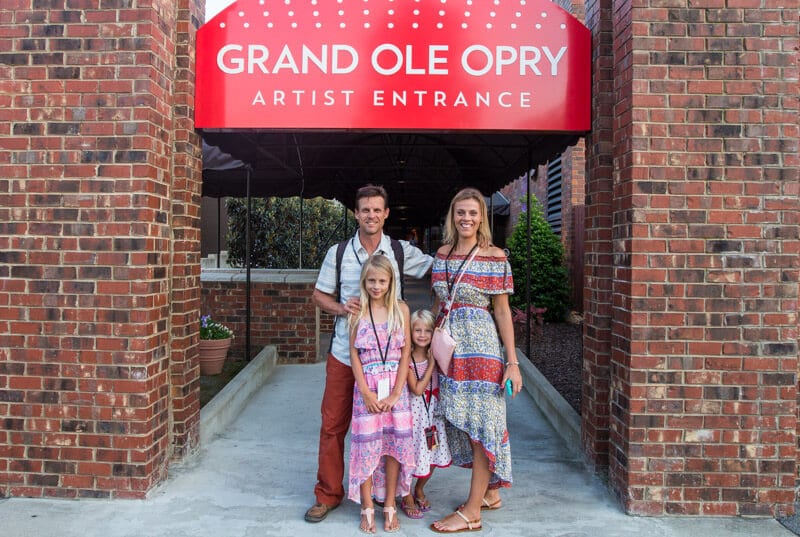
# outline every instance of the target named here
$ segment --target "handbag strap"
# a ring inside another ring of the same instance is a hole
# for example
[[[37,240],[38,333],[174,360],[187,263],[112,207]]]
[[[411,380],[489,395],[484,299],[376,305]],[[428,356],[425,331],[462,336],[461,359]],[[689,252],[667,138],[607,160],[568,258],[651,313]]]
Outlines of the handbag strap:
[[[479,248],[476,247],[464,265],[459,272],[453,285],[452,290],[450,294],[449,300],[446,306],[447,314],[443,320],[441,326],[445,326],[449,321],[449,317],[451,312],[451,308],[455,298],[457,287],[463,275],[466,271],[478,252]]]

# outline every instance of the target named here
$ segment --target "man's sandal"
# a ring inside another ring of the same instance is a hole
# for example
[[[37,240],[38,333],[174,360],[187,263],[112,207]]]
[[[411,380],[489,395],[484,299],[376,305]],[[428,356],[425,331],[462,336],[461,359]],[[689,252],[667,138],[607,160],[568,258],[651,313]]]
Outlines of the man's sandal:
[[[304,517],[305,521],[312,523],[316,523],[320,522],[326,518],[330,512],[338,507],[338,505],[329,505],[317,502],[307,510]]]
[[[435,526],[435,523],[430,525],[431,530],[437,533],[454,533],[469,532],[480,531],[482,528],[481,520],[469,520],[460,510],[457,510],[453,513],[460,517],[466,523],[467,527],[458,529],[440,529]]]

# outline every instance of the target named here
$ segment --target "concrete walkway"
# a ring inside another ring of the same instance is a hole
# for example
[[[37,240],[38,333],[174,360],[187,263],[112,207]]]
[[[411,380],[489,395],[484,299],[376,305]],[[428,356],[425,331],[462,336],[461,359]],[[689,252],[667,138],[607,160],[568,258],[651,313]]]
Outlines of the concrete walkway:
[[[212,436],[197,455],[171,469],[171,477],[144,501],[8,499],[0,502],[0,529],[9,537],[258,537],[269,536],[296,537],[324,535],[331,537],[358,535],[358,506],[348,500],[319,525],[303,522],[303,514],[313,501],[320,402],[324,380],[324,364],[277,366],[240,413],[218,436]],[[585,469],[581,461],[563,442],[525,391],[508,405],[515,486],[503,492],[504,508],[483,514],[483,531],[474,535],[513,537],[792,537],[792,533],[772,519],[698,518],[641,518],[624,515],[599,479]],[[422,520],[410,520],[400,514],[401,536],[434,536],[427,526],[462,501],[468,489],[469,471],[459,468],[437,470],[426,491],[435,508]],[[382,519],[378,517],[378,534],[382,534]]]

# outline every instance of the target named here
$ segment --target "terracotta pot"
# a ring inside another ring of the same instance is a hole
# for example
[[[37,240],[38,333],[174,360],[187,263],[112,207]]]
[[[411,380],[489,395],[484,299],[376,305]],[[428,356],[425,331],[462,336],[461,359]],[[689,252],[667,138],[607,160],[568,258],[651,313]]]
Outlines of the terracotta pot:
[[[200,362],[200,371],[202,375],[214,375],[218,374],[222,371],[229,347],[231,346],[232,338],[211,340],[200,340],[199,354]]]

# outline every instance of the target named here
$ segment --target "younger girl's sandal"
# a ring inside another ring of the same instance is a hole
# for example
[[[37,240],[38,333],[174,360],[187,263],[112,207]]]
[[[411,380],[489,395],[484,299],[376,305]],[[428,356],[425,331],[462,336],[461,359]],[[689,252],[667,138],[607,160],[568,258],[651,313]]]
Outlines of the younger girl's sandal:
[[[400,531],[400,526],[396,516],[396,508],[391,506],[383,507],[383,510],[385,517],[384,531],[387,533],[394,533]]]
[[[413,505],[408,505],[405,500],[401,500],[400,507],[406,516],[411,519],[420,519],[424,517],[422,510],[417,506],[416,502],[412,499]]]
[[[427,512],[431,510],[431,506],[430,502],[427,497],[415,497],[414,500],[419,510],[423,513]]]
[[[359,529],[362,533],[369,534],[375,534],[376,530],[374,522],[374,508],[363,508],[360,512],[361,516],[366,518],[367,524],[366,528],[363,525],[363,520],[360,524]]]

